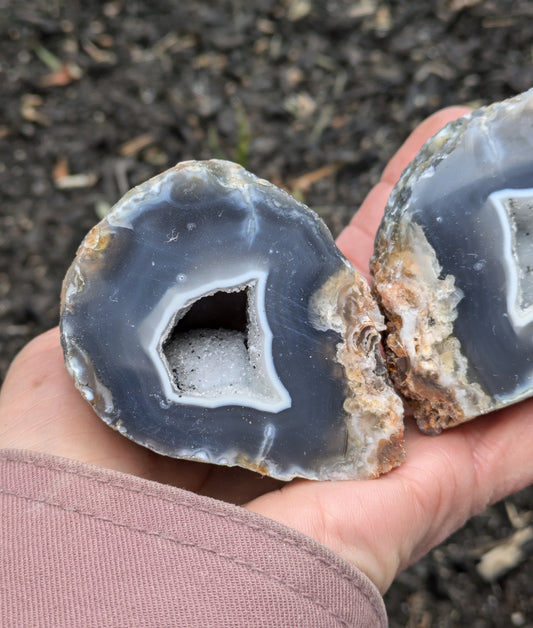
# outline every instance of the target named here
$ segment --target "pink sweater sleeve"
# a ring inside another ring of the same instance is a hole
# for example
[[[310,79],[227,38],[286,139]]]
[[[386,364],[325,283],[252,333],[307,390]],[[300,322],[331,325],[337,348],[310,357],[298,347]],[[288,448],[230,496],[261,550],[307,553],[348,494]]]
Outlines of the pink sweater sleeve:
[[[388,625],[383,600],[367,577],[315,542],[279,524],[238,507],[158,483],[72,461],[26,451],[0,450],[0,625],[5,627],[62,626],[103,626],[264,627],[379,627]]]

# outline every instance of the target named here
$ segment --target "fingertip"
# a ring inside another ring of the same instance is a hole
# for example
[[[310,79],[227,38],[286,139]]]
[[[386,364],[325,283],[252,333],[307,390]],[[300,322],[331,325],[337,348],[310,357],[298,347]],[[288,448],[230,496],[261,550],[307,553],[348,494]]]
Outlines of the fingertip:
[[[424,144],[430,138],[447,124],[471,112],[471,109],[463,106],[452,106],[437,111],[426,119],[411,133],[383,171],[381,181],[393,185],[397,182],[403,171],[412,160]]]
[[[383,181],[381,181],[373,187],[364,200],[361,206],[351,220],[350,224],[357,227],[366,234],[373,241],[375,233],[382,219],[384,209],[392,190],[392,185]]]
[[[383,211],[392,187],[384,182],[379,182],[370,192],[361,206],[348,225],[338,237],[336,242],[338,247],[352,264],[368,279],[370,278],[369,265],[369,259],[374,249],[374,237],[383,215]]]
[[[374,186],[365,199],[359,210],[355,214],[349,224],[340,235],[337,240],[337,245],[349,260],[368,277],[368,260],[373,251],[375,233],[381,221],[386,204],[392,189],[404,170],[416,155],[425,142],[448,123],[467,114],[472,110],[462,106],[453,106],[438,111],[421,123],[409,136],[387,165],[378,184]]]
[[[30,340],[19,352],[13,360],[12,364],[25,362],[28,359],[32,359],[37,356],[41,355],[52,350],[60,349],[59,327],[55,327],[44,332]]]
[[[370,282],[369,259],[373,251],[373,239],[369,234],[362,232],[356,225],[350,224],[341,232],[336,241],[337,246],[354,267],[358,269],[365,277]]]

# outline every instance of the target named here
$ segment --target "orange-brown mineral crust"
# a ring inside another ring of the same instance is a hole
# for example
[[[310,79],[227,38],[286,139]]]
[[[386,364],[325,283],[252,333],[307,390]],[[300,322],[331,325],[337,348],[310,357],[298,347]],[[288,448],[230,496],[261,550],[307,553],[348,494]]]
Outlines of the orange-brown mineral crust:
[[[427,433],[438,433],[444,428],[464,422],[464,413],[457,401],[453,390],[447,389],[440,385],[435,374],[431,373],[424,375],[411,367],[411,362],[404,349],[398,339],[400,322],[399,317],[395,316],[389,320],[385,334],[385,342],[388,371],[397,390],[407,399],[420,428]]]
[[[392,435],[389,439],[382,439],[378,445],[378,453],[377,455],[378,461],[376,477],[380,475],[388,472],[402,463],[405,459],[405,446],[403,438],[403,430],[396,435]]]
[[[400,224],[391,239],[382,233],[377,237],[376,252],[371,261],[371,271],[374,277],[373,291],[387,322],[385,345],[389,373],[396,388],[407,399],[421,430],[430,433],[438,433],[444,428],[459,424],[476,415],[477,411],[485,408],[486,400],[482,391],[468,380],[466,364],[459,342],[453,333],[453,323],[456,317],[456,307],[461,298],[452,277],[439,278],[440,268],[434,254],[419,228],[414,225]]]

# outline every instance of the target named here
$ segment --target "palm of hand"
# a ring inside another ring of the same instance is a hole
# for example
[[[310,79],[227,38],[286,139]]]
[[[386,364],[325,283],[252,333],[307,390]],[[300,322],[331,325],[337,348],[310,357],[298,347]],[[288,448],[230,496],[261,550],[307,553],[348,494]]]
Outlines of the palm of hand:
[[[422,555],[486,505],[529,484],[533,479],[530,453],[533,447],[533,424],[528,415],[533,403],[527,402],[450,431],[436,439],[425,437],[409,426],[406,431],[408,462],[377,481],[317,482],[298,480],[286,484],[239,469],[220,467],[162,457],[127,440],[101,422],[76,390],[64,366],[56,328],[27,345],[14,362],[0,396],[0,447],[30,449],[75,459],[166,483],[238,504],[311,536],[366,572],[382,591],[386,590],[397,572]],[[339,239],[339,245],[355,265],[366,271],[375,231],[392,185],[422,143],[446,122],[462,114],[465,110],[449,110],[435,115],[419,127],[388,166],[380,183],[375,187],[352,222]]]

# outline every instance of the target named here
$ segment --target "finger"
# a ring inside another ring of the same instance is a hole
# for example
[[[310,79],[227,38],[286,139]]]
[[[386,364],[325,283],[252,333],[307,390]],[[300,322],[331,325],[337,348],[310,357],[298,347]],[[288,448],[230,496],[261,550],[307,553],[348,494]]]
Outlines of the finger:
[[[119,441],[119,435],[111,432],[103,422],[98,420],[90,406],[82,399],[66,370],[59,340],[59,330],[54,328],[32,340],[16,357],[7,374],[0,396],[0,447],[30,449],[97,463],[99,456],[105,457],[107,453],[105,445],[108,441],[105,437],[108,432],[112,434],[110,442]],[[102,445],[93,459],[87,460],[83,455],[92,441]]]
[[[460,106],[453,106],[441,110],[434,113],[421,123],[410,135],[389,163],[382,174],[381,181],[394,185],[407,165],[421,148],[425,142],[444,126],[449,122],[454,120],[467,114],[471,111],[469,108]]]
[[[391,191],[404,169],[409,164],[425,142],[446,124],[468,113],[470,110],[464,107],[450,107],[433,114],[414,130],[397,152],[386,167],[379,182],[370,192],[352,219],[350,223],[338,237],[337,244],[347,258],[368,277],[368,261],[373,251],[375,233],[382,218],[385,206]]]
[[[417,505],[425,510],[425,526],[419,526],[418,535],[410,535],[412,546],[403,543],[404,552],[398,561],[402,568],[415,561],[461,526],[471,517],[502,498],[526,487],[533,483],[533,462],[530,455],[533,450],[533,423],[530,418],[533,411],[533,400],[529,400],[448,430],[435,438],[416,433],[408,436],[408,462],[389,478],[393,481],[399,479],[409,487],[402,521],[398,522],[398,528],[412,526],[413,521],[407,509],[415,509]]]
[[[381,180],[369,193],[361,206],[350,223],[340,234],[336,242],[338,247],[353,265],[370,281],[369,261],[374,249],[375,234],[383,216],[383,212],[393,186]]]

